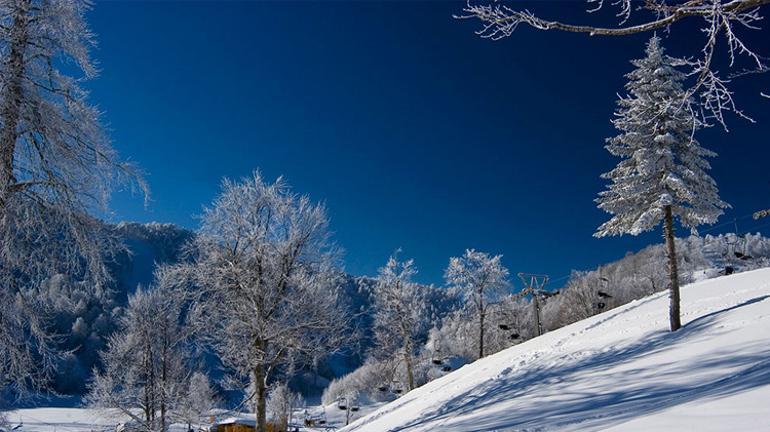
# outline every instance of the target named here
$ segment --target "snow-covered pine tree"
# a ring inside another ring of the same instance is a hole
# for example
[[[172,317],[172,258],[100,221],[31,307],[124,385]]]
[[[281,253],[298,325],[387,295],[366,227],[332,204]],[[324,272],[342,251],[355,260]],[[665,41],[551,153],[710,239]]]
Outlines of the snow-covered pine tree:
[[[375,356],[403,362],[406,372],[406,380],[407,390],[415,389],[414,368],[414,358],[418,343],[417,336],[423,331],[430,319],[424,290],[411,280],[417,272],[413,260],[399,261],[397,257],[398,250],[380,270],[373,292],[374,296],[374,325],[375,345],[374,350]]]
[[[612,218],[598,228],[595,237],[629,234],[634,235],[653,229],[663,220],[670,281],[670,326],[672,332],[680,328],[679,284],[674,231],[674,218],[678,218],[680,224],[694,230],[697,225],[714,223],[728,205],[719,198],[716,183],[706,172],[711,168],[706,158],[716,154],[702,147],[694,137],[694,132],[702,126],[693,113],[693,102],[682,85],[687,76],[676,68],[680,61],[665,54],[660,38],[653,36],[647,45],[645,58],[632,61],[636,69],[627,75],[628,81],[626,88],[630,94],[618,101],[619,108],[613,123],[621,134],[608,139],[607,150],[613,155],[622,159],[616,168],[602,176],[612,182],[597,198],[598,207],[611,214]]]
[[[449,265],[445,272],[445,278],[449,286],[458,289],[464,296],[467,304],[473,309],[478,321],[478,359],[485,356],[484,339],[485,321],[490,303],[500,296],[508,285],[508,279],[509,271],[501,262],[502,255],[490,256],[489,254],[471,249],[467,249],[463,256],[450,258]]]

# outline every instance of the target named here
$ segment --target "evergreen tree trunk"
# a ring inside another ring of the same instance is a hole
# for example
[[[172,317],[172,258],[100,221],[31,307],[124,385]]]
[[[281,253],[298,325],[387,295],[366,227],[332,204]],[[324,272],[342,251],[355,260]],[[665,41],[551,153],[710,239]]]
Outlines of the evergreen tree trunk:
[[[666,250],[668,261],[668,268],[670,283],[670,328],[673,333],[681,327],[680,310],[680,291],[679,287],[677,259],[675,247],[675,241],[673,219],[671,205],[665,207],[664,236],[666,243]]]
[[[28,43],[28,12],[30,5],[30,0],[23,0],[13,5],[14,9],[12,15],[13,21],[10,33],[10,50],[4,61],[4,80],[6,84],[2,95],[2,107],[0,107],[0,122],[3,126],[0,130],[0,221],[5,217],[5,206],[15,180],[13,172],[15,148],[18,135],[17,131],[20,120],[20,114],[23,95],[22,83],[24,79],[25,67],[24,52]]]
[[[256,394],[256,432],[267,432],[266,417],[266,401],[267,395],[265,366],[261,360],[254,369],[254,379]]]

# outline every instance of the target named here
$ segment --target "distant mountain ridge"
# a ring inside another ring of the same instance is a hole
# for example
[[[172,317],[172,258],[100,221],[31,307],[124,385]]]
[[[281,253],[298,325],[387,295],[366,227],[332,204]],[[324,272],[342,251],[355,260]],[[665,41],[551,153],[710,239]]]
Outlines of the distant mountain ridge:
[[[99,364],[98,354],[115,328],[130,295],[140,286],[150,286],[153,281],[153,272],[156,265],[174,263],[184,258],[184,245],[196,236],[193,231],[168,223],[145,223],[121,222],[113,227],[124,240],[129,252],[120,253],[110,267],[114,280],[109,289],[95,293],[84,282],[71,281],[62,275],[52,277],[42,291],[54,301],[75,304],[60,308],[53,321],[56,333],[62,335],[62,348],[72,352],[64,357],[59,366],[54,388],[59,394],[76,395],[84,393],[93,368]],[[373,340],[372,327],[372,302],[371,291],[377,279],[367,276],[356,276],[342,273],[341,291],[352,320],[351,333],[360,336],[343,351],[319,362],[313,370],[307,370],[293,379],[295,387],[314,394],[318,393],[332,380],[353,371],[362,365]],[[705,268],[712,272],[730,267],[737,271],[770,265],[770,240],[759,235],[736,236],[727,235],[712,237],[693,237],[677,240],[682,252],[682,272],[687,282],[715,276],[694,271]],[[653,245],[593,271],[581,273],[575,277],[585,279],[587,285],[595,286],[602,277],[613,280],[613,294],[619,299],[625,296],[617,290],[626,285],[623,278],[633,274],[633,281],[626,284],[651,283],[637,274],[647,266],[656,278],[649,278],[652,284],[664,282],[656,280],[663,252],[662,245]],[[457,296],[441,287],[425,286],[433,308],[430,318],[438,324],[446,313],[457,305]],[[747,260],[735,256],[736,251],[753,257]]]

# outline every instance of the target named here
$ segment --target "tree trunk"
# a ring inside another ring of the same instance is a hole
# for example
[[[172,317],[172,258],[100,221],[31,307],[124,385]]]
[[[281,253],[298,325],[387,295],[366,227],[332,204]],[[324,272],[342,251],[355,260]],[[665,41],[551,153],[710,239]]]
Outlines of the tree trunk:
[[[484,331],[485,315],[482,307],[480,311],[479,318],[479,359],[484,358]]]
[[[167,417],[166,392],[169,388],[168,382],[167,359],[167,354],[168,340],[164,335],[164,341],[162,357],[161,383],[160,394],[160,428],[161,432],[167,432]]]
[[[256,432],[267,432],[266,417],[266,400],[267,396],[266,381],[265,365],[260,361],[254,369],[254,380],[256,395],[256,405],[255,409],[256,413]]]
[[[412,361],[411,348],[410,344],[407,344],[404,349],[404,357],[407,375],[407,379],[408,383],[407,382],[408,391],[412,391],[415,387],[414,382],[413,368]]]
[[[30,6],[30,0],[23,0],[14,5],[12,14],[13,20],[10,31],[10,47],[9,52],[4,62],[5,78],[6,85],[2,95],[2,105],[0,109],[0,122],[3,126],[0,130],[0,221],[5,217],[5,206],[11,192],[11,188],[16,180],[13,173],[15,148],[18,136],[18,128],[21,116],[20,114],[23,96],[23,89],[22,85],[25,71],[24,53],[28,42],[28,13]]]
[[[153,367],[151,357],[151,353],[149,347],[145,346],[144,349],[144,372],[146,379],[144,387],[144,406],[145,420],[148,428],[150,429],[153,427],[154,413],[155,407],[152,394],[154,389],[154,386],[152,370]]]
[[[664,236],[666,244],[666,250],[668,261],[668,268],[670,283],[670,308],[669,312],[670,322],[670,329],[672,332],[677,330],[681,327],[680,310],[680,291],[679,287],[677,259],[675,247],[675,240],[672,211],[671,206],[666,206],[664,210],[665,214],[664,229]]]

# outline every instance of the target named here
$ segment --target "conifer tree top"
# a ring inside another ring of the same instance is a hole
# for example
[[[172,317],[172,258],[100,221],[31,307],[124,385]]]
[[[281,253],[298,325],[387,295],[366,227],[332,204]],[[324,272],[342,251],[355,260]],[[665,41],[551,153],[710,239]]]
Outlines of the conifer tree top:
[[[647,44],[645,58],[632,61],[635,69],[625,76],[630,80],[625,87],[629,94],[619,100],[613,123],[620,134],[607,140],[606,150],[621,160],[613,170],[601,176],[612,181],[607,189],[600,193],[596,201],[599,207],[612,215],[611,219],[598,228],[595,237],[628,234],[635,235],[652,229],[661,222],[666,206],[671,206],[672,212],[684,226],[694,229],[697,225],[714,223],[728,205],[719,198],[716,183],[707,173],[711,166],[706,158],[717,155],[702,147],[694,135],[702,126],[693,112],[693,102],[683,86],[686,75],[676,68],[682,61],[667,55],[658,38],[654,36]]]

